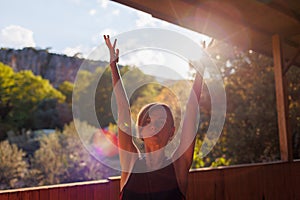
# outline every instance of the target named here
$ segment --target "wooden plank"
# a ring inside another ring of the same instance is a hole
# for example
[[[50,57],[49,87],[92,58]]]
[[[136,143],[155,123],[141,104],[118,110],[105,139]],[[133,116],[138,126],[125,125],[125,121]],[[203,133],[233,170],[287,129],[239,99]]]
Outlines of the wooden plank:
[[[109,179],[108,177],[109,183],[108,185],[109,189],[109,199],[112,200],[117,200],[119,199],[120,189],[120,178],[118,177],[110,177]]]
[[[20,191],[19,195],[20,197],[20,199],[25,200],[31,200],[29,191],[25,191],[27,190],[23,191]]]
[[[192,199],[196,199],[200,196],[202,200],[218,199],[218,196],[221,200],[223,196],[223,190],[224,186],[222,184],[223,175],[221,170],[207,170],[199,172],[195,171],[191,171],[189,174],[188,179],[188,186],[186,195],[187,199],[187,200]]]
[[[260,171],[261,171],[262,166],[251,166],[251,167],[244,168],[246,167],[240,167],[232,168],[224,170],[224,189],[225,193],[223,199],[237,200],[241,199],[246,200],[259,199],[263,199],[262,196],[263,196],[262,191],[262,184],[260,179],[261,175]]]
[[[67,199],[72,200],[79,200],[78,195],[78,189],[79,191],[78,187],[80,186],[72,186],[67,188],[69,191],[69,198]]]
[[[266,165],[263,170],[262,173],[262,179],[264,183],[263,187],[264,189],[264,199],[280,200],[284,199],[286,200],[290,199],[290,195],[292,191],[291,188],[289,181],[289,176],[291,176],[289,173],[289,168],[290,164],[286,163],[280,163],[282,164],[270,165]]]
[[[27,191],[29,192],[30,200],[39,200],[39,190],[29,190],[31,191]]]
[[[60,187],[58,191],[59,193],[59,199],[57,200],[69,200],[69,191],[68,187]]]
[[[81,186],[77,186],[77,191],[76,189],[77,192],[76,193],[78,197],[77,196],[78,200],[82,200],[85,199],[86,193],[86,188],[90,185],[79,185]]]
[[[39,192],[39,198],[42,200],[52,200],[50,198],[49,189],[40,189]]]
[[[22,200],[32,200],[30,194],[31,191],[22,191]]]
[[[299,161],[297,162],[292,163],[291,168],[291,180],[292,178],[290,186],[294,188],[291,189],[293,190],[291,195],[291,199],[298,199],[296,200],[300,199],[300,188],[299,190],[300,186],[300,163]]]
[[[93,200],[95,197],[94,196],[95,184],[89,184],[86,188],[85,199],[89,200],[89,199]]]
[[[292,154],[292,141],[290,132],[288,128],[288,110],[286,90],[286,77],[283,76],[283,68],[281,43],[279,35],[275,35],[272,37],[273,49],[274,72],[275,79],[276,95],[277,110],[277,114],[279,134],[280,146],[281,160],[286,161],[290,161],[290,163],[293,159]]]
[[[20,193],[21,192],[13,192],[9,193],[9,200],[21,200]]]
[[[223,200],[224,198],[225,191],[224,184],[224,170],[220,170],[219,173],[219,177],[217,177],[216,181],[215,179],[216,195],[216,200]]]
[[[9,200],[9,196],[8,193],[3,193],[1,194],[0,195],[0,199],[3,200]]]
[[[59,187],[54,187],[56,188],[50,188],[49,191],[49,199],[51,200],[55,200],[59,199]]]
[[[102,183],[100,184],[96,184],[94,187],[94,200],[111,200],[110,195],[110,189],[112,189],[108,186],[111,186],[107,183]]]
[[[80,200],[85,199],[86,187],[85,185],[79,185],[70,187],[66,188],[69,190],[70,199],[73,200]]]

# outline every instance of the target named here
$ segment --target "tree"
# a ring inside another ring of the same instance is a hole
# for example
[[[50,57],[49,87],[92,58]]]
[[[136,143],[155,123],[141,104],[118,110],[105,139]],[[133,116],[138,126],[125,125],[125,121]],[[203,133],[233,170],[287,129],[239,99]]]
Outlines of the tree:
[[[213,149],[208,155],[204,157],[203,152],[201,152],[201,148],[203,144],[203,139],[200,139],[199,135],[197,135],[196,138],[194,153],[193,158],[193,162],[191,168],[195,169],[203,167],[210,167],[227,166],[231,164],[231,159],[227,159],[226,156],[226,150],[222,148],[221,152],[219,147]]]
[[[1,100],[0,105],[0,109],[1,119],[0,123],[5,127],[2,131],[4,132],[11,129],[13,130],[30,129],[34,127],[32,118],[37,109],[39,104],[43,101],[47,99],[56,99],[60,102],[64,102],[65,96],[58,91],[52,87],[48,80],[43,79],[41,76],[36,76],[30,71],[21,71],[15,74],[10,67],[5,65],[1,64],[0,83],[1,90],[0,95]]]
[[[32,124],[31,129],[35,130],[40,129],[53,129],[57,128],[61,129],[63,128],[63,124],[60,120],[59,115],[59,113],[57,109],[57,105],[58,103],[56,99],[44,99],[46,100],[42,100],[37,106],[37,107],[33,113],[32,120]]]
[[[279,144],[276,113],[276,105],[273,68],[271,59],[262,55],[249,51],[251,52],[240,52],[233,59],[229,60],[229,64],[223,66],[223,71],[226,76],[224,77],[227,97],[227,111],[226,120],[223,137],[226,137],[226,147],[228,150],[228,157],[232,159],[232,164],[270,161],[279,159]]]
[[[65,102],[57,104],[58,117],[61,125],[67,124],[71,122],[73,118],[72,111],[72,100],[73,94],[74,84],[68,81],[64,81],[63,83],[59,85],[58,89],[66,98]]]
[[[299,112],[300,108],[300,91],[299,93],[300,87],[300,81],[299,83],[300,72],[299,68],[293,67],[291,67],[285,76],[286,76],[288,81],[287,88],[287,92],[289,104],[289,119],[291,131],[293,138],[293,155],[294,159],[299,159],[300,157],[300,116]]]
[[[72,83],[68,81],[63,81],[65,82],[61,83],[57,89],[59,91],[66,97],[65,102],[70,105],[72,104],[72,95],[74,86],[73,83]]]
[[[6,122],[6,118],[12,109],[11,100],[10,95],[11,97],[11,92],[14,85],[14,81],[13,77],[14,75],[14,71],[8,66],[0,62],[0,125],[1,123],[0,130],[0,141],[4,140],[6,137],[6,133],[5,133],[8,128],[8,125],[4,122]]]
[[[36,151],[35,151],[33,159],[31,160],[30,173],[28,174],[34,174],[36,178],[35,180],[32,180],[30,176],[26,183],[30,186],[44,185],[51,184],[56,184],[61,183],[61,176],[66,173],[68,155],[64,153],[64,150],[59,137],[57,133],[54,134],[50,134],[49,136],[45,136],[40,139],[40,148]]]

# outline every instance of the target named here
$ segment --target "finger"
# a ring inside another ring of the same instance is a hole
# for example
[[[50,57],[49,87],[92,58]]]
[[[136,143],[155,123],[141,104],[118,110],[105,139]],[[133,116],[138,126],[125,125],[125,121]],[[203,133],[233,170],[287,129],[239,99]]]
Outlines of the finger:
[[[114,50],[116,45],[117,39],[114,40],[113,48]]]
[[[104,35],[104,37],[106,44],[110,47],[111,47],[111,43],[109,37],[109,35]]]
[[[119,60],[119,49],[116,49],[116,62],[120,61]]]
[[[112,47],[111,42],[109,38],[109,35],[106,36],[106,41],[107,45],[111,48]]]
[[[108,35],[104,35],[104,39],[107,46],[109,46],[109,40],[107,36]]]

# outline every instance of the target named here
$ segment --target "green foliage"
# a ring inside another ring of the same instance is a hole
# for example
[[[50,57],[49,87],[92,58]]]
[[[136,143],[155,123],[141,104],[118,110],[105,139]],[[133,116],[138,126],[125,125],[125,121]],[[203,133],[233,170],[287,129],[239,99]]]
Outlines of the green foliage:
[[[190,167],[194,169],[204,167],[213,167],[224,166],[228,166],[231,164],[231,160],[226,158],[226,151],[224,148],[222,151],[218,152],[220,148],[216,148],[211,151],[208,155],[204,156],[202,151],[201,150],[202,145],[203,147],[203,143],[198,134],[198,137],[196,137],[195,147],[194,151],[192,167]]]
[[[5,120],[9,113],[12,109],[10,94],[14,85],[14,78],[13,80],[14,73],[12,69],[8,66],[0,62],[0,125],[1,123],[0,130],[0,141],[4,140],[6,137],[6,131],[9,127],[10,126],[5,123],[6,120]]]
[[[62,125],[67,124],[71,122],[73,118],[72,111],[72,105],[73,91],[74,87],[73,83],[72,83],[68,81],[65,81],[59,85],[58,90],[59,91],[66,97],[66,99],[64,103],[61,103],[57,104],[57,110],[59,110],[58,117],[59,122],[60,120],[60,125]]]
[[[95,104],[96,114],[101,127],[106,127],[110,123],[114,123],[113,115],[111,109],[111,102],[113,91],[110,68],[105,68],[107,69],[98,69],[97,73],[95,74],[99,74],[102,73],[102,75],[97,85],[95,100]],[[94,80],[97,80],[98,76],[94,77]]]
[[[1,119],[2,119],[7,115],[4,109],[7,104],[9,104],[10,98],[10,97],[9,93],[11,92],[14,85],[14,71],[8,66],[0,62],[0,89],[1,87],[0,94],[0,100],[1,98],[0,104],[1,108],[0,113]]]
[[[225,81],[227,100],[227,110],[226,121],[222,137],[226,137],[226,147],[228,151],[228,155],[232,160],[233,164],[271,161],[279,159],[279,144],[276,113],[276,105],[273,68],[271,59],[253,52],[247,53],[239,53],[234,59],[230,60],[230,65],[225,67],[224,74],[227,74]]]
[[[72,95],[74,86],[73,83],[72,83],[68,81],[65,81],[59,85],[58,90],[59,91],[66,97],[65,103],[66,101],[66,103],[71,105],[72,101]]]
[[[230,161],[228,160],[225,159],[227,158],[221,157],[219,158],[217,158],[213,163],[212,161],[211,167],[225,166],[229,166],[230,165]]]
[[[24,161],[25,153],[21,150],[19,150],[17,146],[14,144],[10,145],[8,141],[4,141],[0,143],[0,189],[5,189],[21,187],[23,186],[22,181],[27,171],[27,164],[25,160]]]
[[[59,118],[59,114],[57,108],[57,100],[55,99],[45,99],[40,102],[34,112],[32,118],[33,123],[32,124],[31,129],[41,129],[58,128],[62,129],[62,124]]]
[[[10,129],[30,129],[34,126],[32,121],[32,117],[36,111],[39,104],[43,101],[50,99],[56,99],[60,102],[64,102],[65,96],[58,91],[52,87],[48,80],[46,80],[39,76],[35,76],[31,71],[21,71],[16,73],[8,66],[0,63],[0,103],[0,115],[1,119],[0,123],[5,126],[4,130],[0,130],[0,131],[4,132]]]
[[[300,159],[300,111],[299,113],[300,107],[300,81],[299,83],[300,72],[299,68],[293,67],[291,67],[287,73],[286,75],[288,82],[287,92],[289,104],[289,114],[290,130],[293,137],[293,151],[294,159]]]
[[[202,141],[197,137],[196,139],[194,151],[193,158],[193,162],[191,168],[196,169],[196,168],[200,168],[205,166],[205,161],[203,159],[203,155],[201,151],[200,150],[202,145]]]

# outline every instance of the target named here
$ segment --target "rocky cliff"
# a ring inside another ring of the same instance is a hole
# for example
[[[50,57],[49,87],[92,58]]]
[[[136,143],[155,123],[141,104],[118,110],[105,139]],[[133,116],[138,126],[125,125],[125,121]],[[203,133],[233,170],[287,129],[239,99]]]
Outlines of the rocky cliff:
[[[76,57],[69,57],[65,55],[50,53],[46,50],[38,50],[34,48],[25,48],[21,50],[10,49],[4,48],[0,48],[0,62],[10,66],[16,71],[25,70],[31,70],[36,75],[40,75],[44,78],[49,80],[54,87],[56,87],[61,83],[66,80],[72,82],[74,82],[77,72],[80,66],[84,61],[88,62],[92,72],[96,67],[105,66],[109,63],[101,61],[91,61]]]

